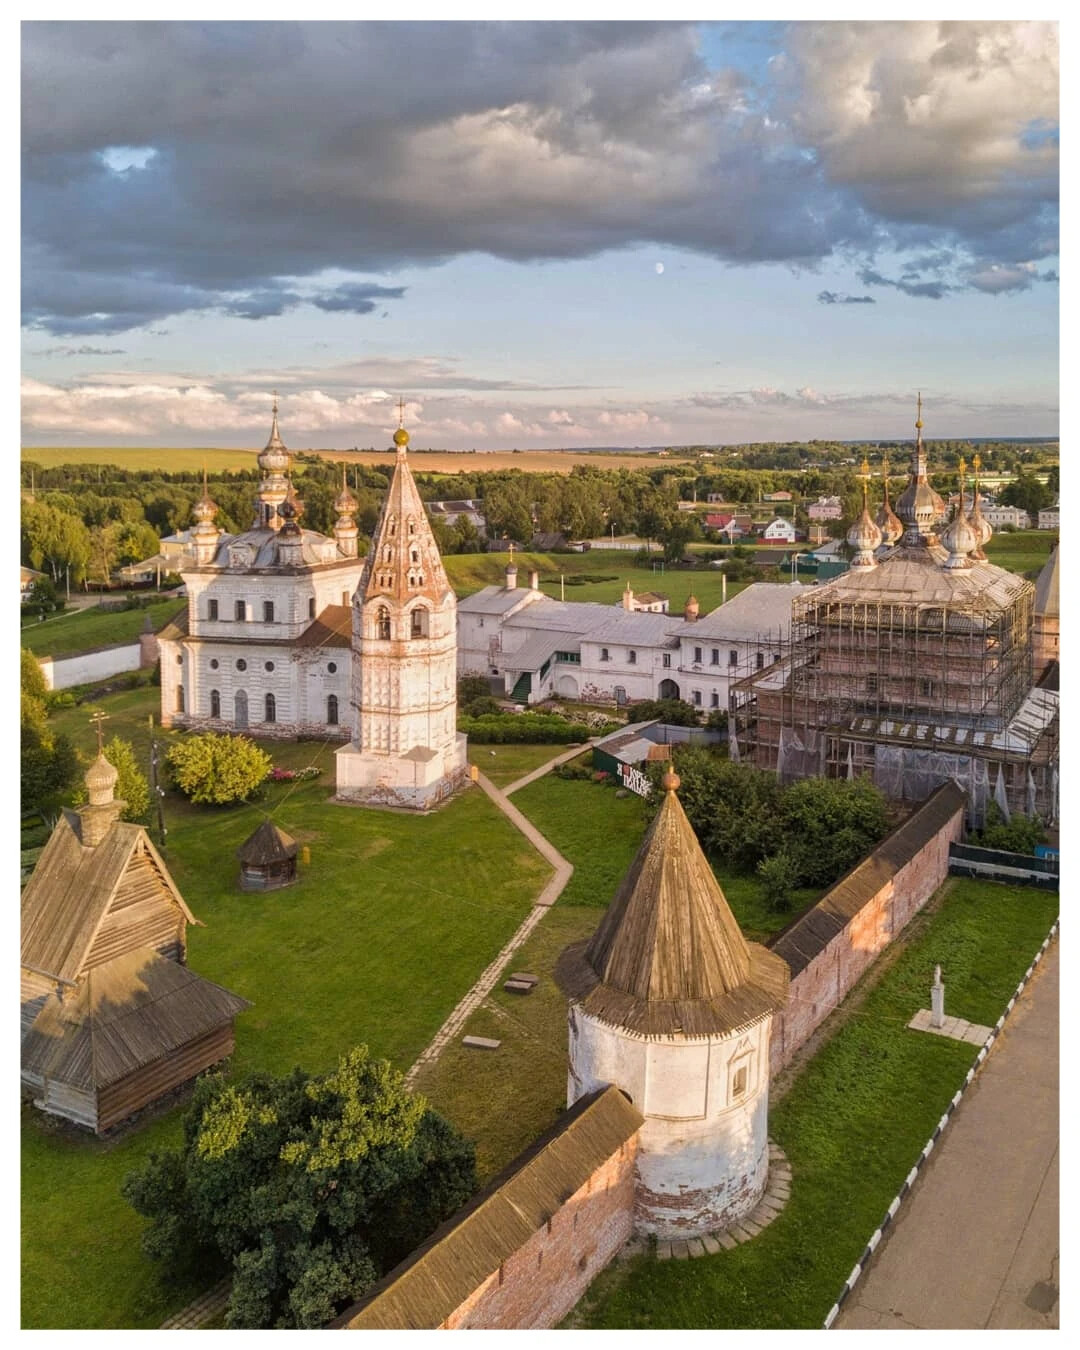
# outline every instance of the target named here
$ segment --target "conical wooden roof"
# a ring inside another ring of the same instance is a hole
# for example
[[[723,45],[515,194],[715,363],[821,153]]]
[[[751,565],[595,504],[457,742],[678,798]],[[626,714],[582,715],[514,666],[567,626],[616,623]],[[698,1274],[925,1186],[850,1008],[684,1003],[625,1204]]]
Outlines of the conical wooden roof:
[[[241,862],[248,865],[264,866],[290,859],[296,856],[300,845],[294,839],[267,818],[260,825],[237,850],[237,855]]]
[[[669,773],[663,802],[645,837],[633,863],[591,940],[569,947],[560,958],[555,973],[563,990],[601,1019],[641,1033],[705,1035],[737,1030],[783,1007],[790,973],[784,960],[745,939],[676,795],[677,777]]]
[[[380,598],[404,604],[421,594],[439,604],[451,589],[417,486],[408,465],[405,443],[398,443],[394,474],[380,514],[359,582],[359,590],[364,603]]]

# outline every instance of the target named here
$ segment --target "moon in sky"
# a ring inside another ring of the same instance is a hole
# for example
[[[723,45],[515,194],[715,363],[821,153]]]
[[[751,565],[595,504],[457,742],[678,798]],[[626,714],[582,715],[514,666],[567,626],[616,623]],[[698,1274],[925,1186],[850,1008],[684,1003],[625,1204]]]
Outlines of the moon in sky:
[[[663,274],[664,270],[665,270],[663,262],[657,262],[655,265],[655,270],[658,275]]]

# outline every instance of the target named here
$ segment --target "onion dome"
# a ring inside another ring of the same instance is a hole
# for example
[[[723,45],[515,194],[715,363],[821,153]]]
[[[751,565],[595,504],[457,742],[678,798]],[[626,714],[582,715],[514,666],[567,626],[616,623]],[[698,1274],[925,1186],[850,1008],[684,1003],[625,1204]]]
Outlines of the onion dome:
[[[291,457],[280,437],[278,425],[278,404],[276,391],[272,407],[272,427],[268,443],[258,457],[259,468],[266,474],[280,474],[289,468]]]
[[[903,533],[903,524],[892,509],[889,499],[888,477],[889,465],[886,457],[883,461],[883,502],[875,517],[875,522],[881,531],[883,544],[887,546],[895,545]]]
[[[296,536],[301,534],[301,530],[297,521],[300,511],[297,504],[294,500],[287,498],[278,509],[278,514],[284,522],[279,533],[283,536],[287,535]]]
[[[918,399],[918,415],[915,425],[917,433],[908,484],[897,499],[896,513],[905,527],[903,541],[906,546],[932,542],[935,525],[943,519],[946,509],[943,500],[930,484],[927,475],[926,454],[922,437],[921,392]]]
[[[699,602],[696,596],[692,594],[688,596],[684,609],[684,619],[687,621],[695,621],[699,617],[700,609]]]
[[[396,448],[397,455],[400,460],[405,454],[410,438],[409,434],[404,428],[404,411],[405,407],[403,398],[399,398],[399,426],[393,435],[393,441]]]
[[[979,470],[981,466],[980,456],[976,453],[973,459],[974,474],[973,505],[969,520],[976,532],[978,543],[972,555],[981,561],[986,559],[985,546],[989,541],[993,534],[992,528],[981,512],[979,488]]]
[[[84,779],[88,794],[88,801],[91,806],[107,805],[113,801],[115,785],[118,779],[118,771],[105,757],[100,749],[98,755],[85,774]]]
[[[196,503],[193,509],[193,516],[200,525],[212,524],[218,510],[217,504],[212,500],[208,492],[207,471],[204,464],[203,485],[203,495]]]
[[[334,500],[333,507],[339,516],[355,514],[358,504],[357,500],[348,487],[346,479],[346,466],[342,464],[342,486],[341,491]]]
[[[863,484],[863,508],[859,516],[847,534],[847,542],[855,552],[851,564],[852,568],[867,568],[876,566],[875,550],[881,545],[883,536],[882,531],[870,516],[868,506],[867,493],[870,470],[868,462],[864,459],[861,468],[860,476]]]
[[[304,506],[302,501],[295,489],[293,481],[291,477],[288,479],[285,503],[292,507],[292,516],[298,519],[304,512]],[[282,511],[279,507],[279,515],[283,515]]]
[[[954,570],[970,568],[972,563],[971,555],[978,545],[978,534],[965,512],[963,506],[965,487],[965,464],[962,458],[959,465],[960,475],[960,499],[956,514],[943,533],[940,541],[948,551],[949,556],[942,565],[945,569]]]

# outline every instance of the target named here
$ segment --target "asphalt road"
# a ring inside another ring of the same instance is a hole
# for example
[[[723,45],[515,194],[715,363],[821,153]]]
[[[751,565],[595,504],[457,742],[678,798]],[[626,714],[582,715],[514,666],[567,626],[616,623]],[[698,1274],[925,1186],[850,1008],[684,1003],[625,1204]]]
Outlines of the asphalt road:
[[[1059,1263],[1059,950],[1057,940],[1049,948],[889,1230],[833,1326],[838,1329],[1048,1329],[1058,1327]]]

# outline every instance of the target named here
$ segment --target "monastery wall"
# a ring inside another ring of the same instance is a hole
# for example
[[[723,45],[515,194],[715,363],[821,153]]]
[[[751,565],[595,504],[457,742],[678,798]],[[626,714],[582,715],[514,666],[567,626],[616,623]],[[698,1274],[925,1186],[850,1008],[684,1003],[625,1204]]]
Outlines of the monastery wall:
[[[606,1266],[632,1235],[636,1138],[619,1147],[525,1244],[493,1271],[446,1320],[439,1329],[541,1329],[553,1327],[572,1310],[596,1275]]]
[[[770,1052],[770,1073],[775,1075],[846,996],[870,966],[947,878],[950,843],[962,838],[965,797],[952,783],[942,786],[865,859],[820,898],[817,904],[775,939],[770,948],[785,959],[793,970],[788,1002],[783,1012],[774,1016]]]
[[[60,690],[104,680],[115,675],[140,669],[143,664],[143,647],[138,640],[130,643],[105,646],[69,656],[38,658],[47,690]]]

